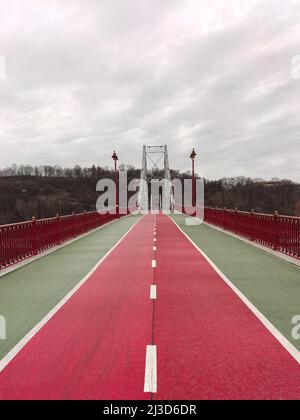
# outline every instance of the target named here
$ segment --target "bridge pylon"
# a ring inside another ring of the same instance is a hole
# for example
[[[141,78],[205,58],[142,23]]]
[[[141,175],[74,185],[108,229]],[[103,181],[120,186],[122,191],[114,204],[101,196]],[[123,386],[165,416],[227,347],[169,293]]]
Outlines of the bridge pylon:
[[[139,200],[139,210],[142,212],[147,212],[150,210],[161,210],[164,212],[168,212],[174,208],[174,197],[170,171],[168,152],[168,145],[160,146],[150,146],[144,145],[143,147],[142,166],[140,179]],[[159,166],[162,161],[163,163],[163,179],[161,176],[155,178],[155,170],[160,176],[161,172]],[[149,183],[150,187],[151,194],[149,194]],[[158,194],[153,194],[155,190]]]

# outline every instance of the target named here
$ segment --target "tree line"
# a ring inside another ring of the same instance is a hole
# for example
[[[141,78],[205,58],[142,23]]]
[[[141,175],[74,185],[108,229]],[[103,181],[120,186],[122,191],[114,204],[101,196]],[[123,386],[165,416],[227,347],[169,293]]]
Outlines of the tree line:
[[[102,177],[104,172],[110,172],[110,169],[108,167],[102,168],[99,166],[93,165],[90,167],[81,167],[80,165],[76,165],[72,168],[64,168],[58,165],[53,166],[49,165],[33,166],[28,164],[26,165],[18,165],[14,164],[10,166],[2,169],[0,169],[0,177],[25,176],[32,176],[66,178],[98,178]]]
[[[55,166],[42,166],[37,168],[29,165],[13,165],[9,168],[0,170],[0,224],[12,223],[29,220],[34,216],[38,218],[54,217],[57,213],[62,215],[80,212],[94,210],[99,194],[96,190],[96,184],[99,179],[108,178],[114,179],[115,174],[113,169],[94,165],[89,168],[83,168],[77,165],[73,168],[62,168]],[[254,211],[262,213],[271,213],[275,211],[287,215],[300,216],[300,185],[289,180],[281,180],[274,178],[270,181],[265,181],[261,179],[252,179],[244,177],[235,177],[216,180],[205,180],[205,205],[212,207],[236,209],[247,211]],[[140,170],[131,165],[121,165],[120,170],[127,169],[128,182],[140,177]],[[181,172],[177,170],[171,170],[171,178],[178,178],[182,180],[192,177],[191,172]],[[153,171],[152,176],[157,178],[165,176],[163,171]]]

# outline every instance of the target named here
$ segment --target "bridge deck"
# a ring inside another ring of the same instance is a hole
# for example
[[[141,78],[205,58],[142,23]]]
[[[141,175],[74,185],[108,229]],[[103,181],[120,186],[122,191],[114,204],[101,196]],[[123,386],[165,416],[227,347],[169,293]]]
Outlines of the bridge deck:
[[[246,398],[299,398],[300,365],[273,336],[208,263],[169,218],[165,216],[146,216],[141,220],[131,217],[118,221],[98,232],[0,279],[0,311],[8,320],[8,339],[0,341],[1,357],[5,356],[21,338],[43,318],[88,272],[137,220],[136,225],[70,298],[19,352],[15,356],[0,374],[0,398],[51,398],[146,399],[151,395],[143,389],[156,391],[155,364],[152,359],[150,384],[144,383],[146,346],[155,345],[157,349],[157,392],[152,396],[159,399]],[[205,226],[186,227],[182,216],[174,216],[177,222],[230,279],[287,338],[291,339],[291,319],[299,310],[299,269],[287,263]],[[157,301],[150,300],[150,287],[154,283],[157,288]],[[153,242],[153,224],[157,225],[157,241]]]

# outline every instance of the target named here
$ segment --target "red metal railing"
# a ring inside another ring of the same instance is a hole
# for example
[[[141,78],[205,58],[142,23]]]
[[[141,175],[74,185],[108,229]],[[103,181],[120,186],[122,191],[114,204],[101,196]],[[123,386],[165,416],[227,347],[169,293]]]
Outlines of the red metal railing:
[[[296,258],[300,259],[300,217],[284,216],[279,215],[277,212],[273,215],[250,212],[246,212],[235,210],[212,208],[205,207],[204,212],[204,221],[224,229],[275,250]],[[191,208],[186,209],[181,206],[176,205],[175,209],[184,214],[195,215],[195,209]]]
[[[205,208],[205,221],[229,231],[247,238],[253,241],[296,258],[300,258],[300,217],[282,216],[275,213],[274,215],[260,214],[252,212],[244,212],[236,210]]]
[[[117,215],[111,214],[101,215],[96,212],[87,212],[80,214],[73,214],[71,215],[40,220],[33,219],[29,222],[18,223],[0,226],[0,270],[28,258],[38,254],[50,248],[58,245],[66,241],[73,239],[98,227],[108,222],[117,218]]]

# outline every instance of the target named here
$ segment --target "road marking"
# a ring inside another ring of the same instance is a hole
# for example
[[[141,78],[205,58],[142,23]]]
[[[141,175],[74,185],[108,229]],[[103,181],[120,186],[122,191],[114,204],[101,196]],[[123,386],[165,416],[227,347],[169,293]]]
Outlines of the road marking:
[[[0,374],[7,366],[17,355],[31,340],[48,322],[67,302],[81,287],[91,276],[114,250],[123,240],[131,231],[136,225],[139,222],[144,218],[140,217],[130,228],[119,240],[102,258],[90,271],[57,305],[32,329],[18,342],[16,346],[12,348],[0,362]]]
[[[152,240],[155,242],[158,240],[155,238]]]
[[[156,251],[157,249],[157,247],[155,246],[153,246],[153,251]]]
[[[172,221],[182,233],[189,241],[193,245],[212,267],[216,272],[234,292],[244,303],[267,329],[278,341],[295,360],[300,364],[300,353],[277,328],[260,312],[258,308],[252,304],[250,300],[235,286],[230,280],[213,262],[197,245],[182,229],[173,219],[169,216]]]
[[[156,236],[156,232],[152,233],[155,235],[153,236]]]
[[[151,285],[150,288],[150,299],[153,300],[157,299],[157,289],[156,285]]]
[[[152,260],[152,268],[156,268],[156,260]]]
[[[146,352],[145,376],[144,387],[144,392],[152,393],[156,393],[157,391],[157,353],[156,346],[154,345],[147,345]]]

